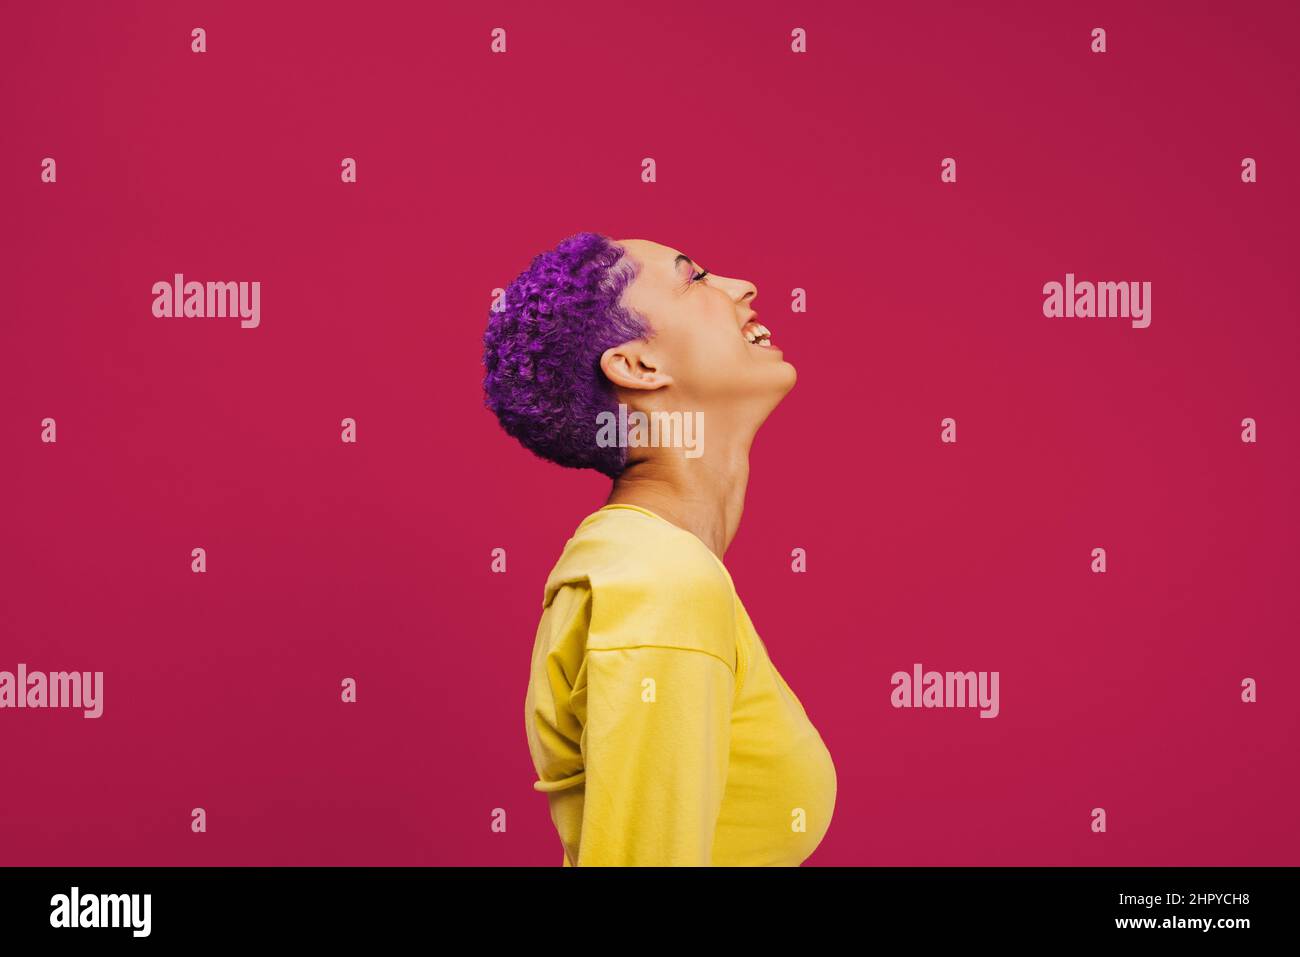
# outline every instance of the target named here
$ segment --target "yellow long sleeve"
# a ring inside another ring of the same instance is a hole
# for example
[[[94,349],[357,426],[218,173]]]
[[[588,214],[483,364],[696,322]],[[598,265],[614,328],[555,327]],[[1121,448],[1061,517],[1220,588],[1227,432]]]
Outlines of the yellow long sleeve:
[[[577,859],[577,866],[706,866],[711,864],[715,830],[726,783],[735,677],[728,663],[707,652],[672,647],[640,646],[588,651],[583,668],[585,683],[574,689],[573,707],[583,720],[581,747],[585,769],[585,797]]]
[[[544,588],[523,717],[536,777],[531,787],[546,796],[551,817],[564,849],[563,866],[799,866],[828,832],[838,785],[833,760],[803,706],[770,660],[724,564],[693,534],[638,506],[612,503],[583,519],[550,573]]]

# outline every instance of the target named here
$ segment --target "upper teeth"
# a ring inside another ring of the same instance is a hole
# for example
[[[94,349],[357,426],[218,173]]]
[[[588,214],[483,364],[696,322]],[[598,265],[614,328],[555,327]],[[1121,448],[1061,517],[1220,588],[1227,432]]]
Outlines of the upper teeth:
[[[761,339],[770,339],[771,333],[766,327],[759,323],[754,322],[749,325],[745,335],[746,339],[751,343],[755,343]]]

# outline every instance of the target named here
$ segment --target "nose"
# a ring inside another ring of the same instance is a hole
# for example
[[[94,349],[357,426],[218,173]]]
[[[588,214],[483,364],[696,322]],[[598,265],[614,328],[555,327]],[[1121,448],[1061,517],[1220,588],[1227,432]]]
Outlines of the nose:
[[[737,304],[749,303],[757,297],[758,291],[754,284],[746,280],[731,278],[726,278],[728,291]]]

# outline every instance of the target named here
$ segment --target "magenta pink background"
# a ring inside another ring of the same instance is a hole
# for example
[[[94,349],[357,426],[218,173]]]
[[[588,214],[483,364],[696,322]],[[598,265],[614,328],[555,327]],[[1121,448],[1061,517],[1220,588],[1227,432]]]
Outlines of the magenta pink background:
[[[840,780],[834,820],[811,865],[1298,864],[1297,761],[1297,246],[1296,5],[1086,4],[1067,14],[1040,3],[895,5],[760,3],[223,4],[88,3],[11,7],[1,30],[3,282],[0,670],[104,670],[105,716],[58,710],[0,712],[0,864],[559,864],[562,854],[526,750],[522,705],[544,578],[574,526],[604,500],[604,479],[547,465],[516,446],[480,405],[480,340],[491,297],[539,251],[580,229],[658,240],[760,288],[756,306],[801,374],[798,386],[758,438],[744,522],[726,560],[766,645],[828,743]],[[891,709],[889,676],[912,667],[1001,671],[1001,712]],[[1044,318],[1041,287],[1070,271],[1082,279],[1152,281],[1152,323]],[[151,285],[178,272],[197,280],[262,281],[262,323],[153,317]],[[358,704],[338,702],[342,677],[359,679]],[[808,29],[808,55],[788,52],[791,28]],[[942,417],[958,419],[958,445],[938,442]],[[490,30],[507,28],[509,53],[489,54]],[[508,549],[508,574],[489,573],[492,548]],[[1107,28],[1109,53],[1089,52],[1092,27]],[[342,157],[358,159],[359,183],[340,183]],[[793,287],[808,289],[808,314],[789,313]],[[345,416],[357,418],[359,445],[338,441]],[[958,159],[958,183],[939,182],[942,157]],[[1239,441],[1244,416],[1259,421],[1258,445]],[[38,441],[43,417],[58,420],[57,445]],[[642,157],[657,158],[658,183],[639,182]],[[1242,157],[1259,161],[1259,183],[1240,182]],[[1109,550],[1108,574],[1088,570],[1095,546]],[[58,184],[39,182],[43,157],[58,160]],[[208,549],[208,574],[189,571],[193,547]],[[208,833],[190,833],[191,808],[208,810]],[[794,546],[808,549],[808,574],[789,571]],[[208,53],[190,53],[192,27],[207,29]],[[1245,676],[1259,681],[1258,704],[1239,701]],[[1089,830],[1095,806],[1108,811],[1108,833]],[[508,832],[491,832],[492,809],[507,810]]]

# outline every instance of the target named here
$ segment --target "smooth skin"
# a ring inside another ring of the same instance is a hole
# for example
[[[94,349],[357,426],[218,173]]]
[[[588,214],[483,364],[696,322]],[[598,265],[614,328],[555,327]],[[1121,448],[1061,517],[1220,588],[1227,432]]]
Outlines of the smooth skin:
[[[761,321],[751,304],[759,292],[752,282],[708,273],[698,279],[704,268],[676,249],[644,239],[616,240],[640,266],[639,274],[626,290],[622,302],[647,319],[654,333],[647,341],[632,341],[605,350],[600,367],[629,411],[703,413],[704,427],[703,455],[688,459],[680,447],[631,447],[624,472],[615,480],[607,504],[637,505],[698,536],[721,560],[735,536],[742,515],[749,472],[749,452],[758,429],[795,384],[796,372],[777,347],[751,344],[741,330],[749,320]]]

